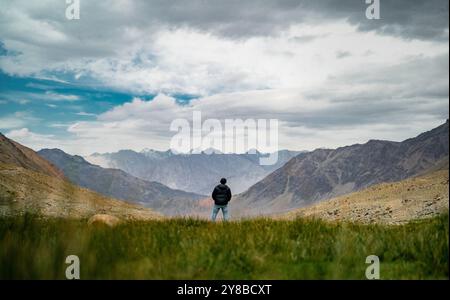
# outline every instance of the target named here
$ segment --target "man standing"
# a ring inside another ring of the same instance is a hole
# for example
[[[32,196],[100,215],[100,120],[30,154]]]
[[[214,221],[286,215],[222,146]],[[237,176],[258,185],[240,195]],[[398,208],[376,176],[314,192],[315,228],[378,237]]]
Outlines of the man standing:
[[[214,201],[214,205],[211,218],[213,222],[215,221],[218,213],[221,208],[222,211],[224,221],[228,220],[228,210],[227,206],[229,201],[231,200],[232,196],[230,188],[226,185],[227,180],[223,177],[220,181],[220,184],[215,187],[212,194],[212,198]]]

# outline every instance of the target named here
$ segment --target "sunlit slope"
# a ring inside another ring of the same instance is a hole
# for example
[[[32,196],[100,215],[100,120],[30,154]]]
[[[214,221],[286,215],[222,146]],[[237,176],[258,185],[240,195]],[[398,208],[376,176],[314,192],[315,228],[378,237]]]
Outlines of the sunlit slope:
[[[449,181],[448,170],[438,170],[422,176],[391,183],[384,183],[372,186],[363,190],[342,196],[284,214],[281,218],[313,217],[333,221],[351,221],[369,223],[396,224],[408,222],[410,220],[421,219],[438,215],[449,210]]]
[[[34,171],[28,170],[18,166],[0,163],[0,216],[23,215],[21,214],[30,213],[48,217],[81,218],[86,218],[98,213],[113,215],[125,219],[156,219],[161,218],[161,215],[145,208],[103,196],[99,194],[83,188],[74,185],[65,180]]]

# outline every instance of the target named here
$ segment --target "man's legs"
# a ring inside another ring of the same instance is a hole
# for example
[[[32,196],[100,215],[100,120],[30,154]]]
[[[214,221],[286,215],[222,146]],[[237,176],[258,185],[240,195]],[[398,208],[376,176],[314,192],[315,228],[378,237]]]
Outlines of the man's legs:
[[[224,220],[227,221],[228,219],[228,209],[227,205],[223,205],[225,206],[222,206],[222,212]]]
[[[211,219],[214,223],[215,221],[220,208],[218,205],[214,204],[212,211]]]

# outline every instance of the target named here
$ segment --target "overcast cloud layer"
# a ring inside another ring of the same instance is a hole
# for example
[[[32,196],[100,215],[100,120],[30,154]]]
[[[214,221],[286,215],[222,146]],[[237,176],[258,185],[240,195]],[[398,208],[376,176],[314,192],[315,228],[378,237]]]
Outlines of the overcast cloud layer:
[[[33,102],[40,101],[56,110],[57,100],[74,103],[80,108],[77,113],[81,118],[68,124],[50,123],[51,128],[65,126],[66,134],[42,132],[33,129],[31,125],[47,117],[30,110],[17,111],[0,116],[0,129],[13,138],[37,149],[44,147],[57,147],[73,153],[85,154],[118,150],[124,148],[139,150],[145,148],[167,149],[173,132],[169,131],[170,122],[177,118],[192,118],[192,111],[201,111],[204,118],[267,118],[280,120],[280,148],[311,150],[318,147],[334,147],[376,139],[402,140],[438,125],[448,119],[448,1],[395,1],[381,0],[381,20],[368,20],[365,16],[366,3],[362,0],[280,1],[81,1],[81,20],[68,21],[65,17],[65,1],[0,1],[0,42],[4,52],[0,57],[0,67],[3,72],[17,78],[50,78],[81,86],[95,86],[130,94],[130,102],[117,105],[93,116],[89,112],[89,100],[70,94],[64,95],[49,87],[43,98],[22,93],[19,100],[10,95],[0,102],[0,109],[11,101]],[[176,101],[176,95],[189,95],[195,99],[182,106]],[[154,100],[141,96],[157,94]]]

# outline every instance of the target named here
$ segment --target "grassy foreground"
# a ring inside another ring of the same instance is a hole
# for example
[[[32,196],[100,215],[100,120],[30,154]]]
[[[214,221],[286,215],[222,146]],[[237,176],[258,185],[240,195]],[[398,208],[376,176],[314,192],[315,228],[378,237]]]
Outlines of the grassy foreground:
[[[448,278],[449,232],[447,215],[399,226],[358,225],[350,224],[330,224],[312,220],[279,221],[264,219],[212,224],[206,221],[187,219],[177,219],[162,221],[133,222],[120,225],[114,228],[100,227],[87,227],[86,220],[40,219],[32,216],[0,219],[0,279],[65,279],[65,257],[74,254],[79,256],[81,263],[81,279],[365,279],[365,258],[372,254],[378,255],[381,262],[380,273],[382,279],[439,279]]]

